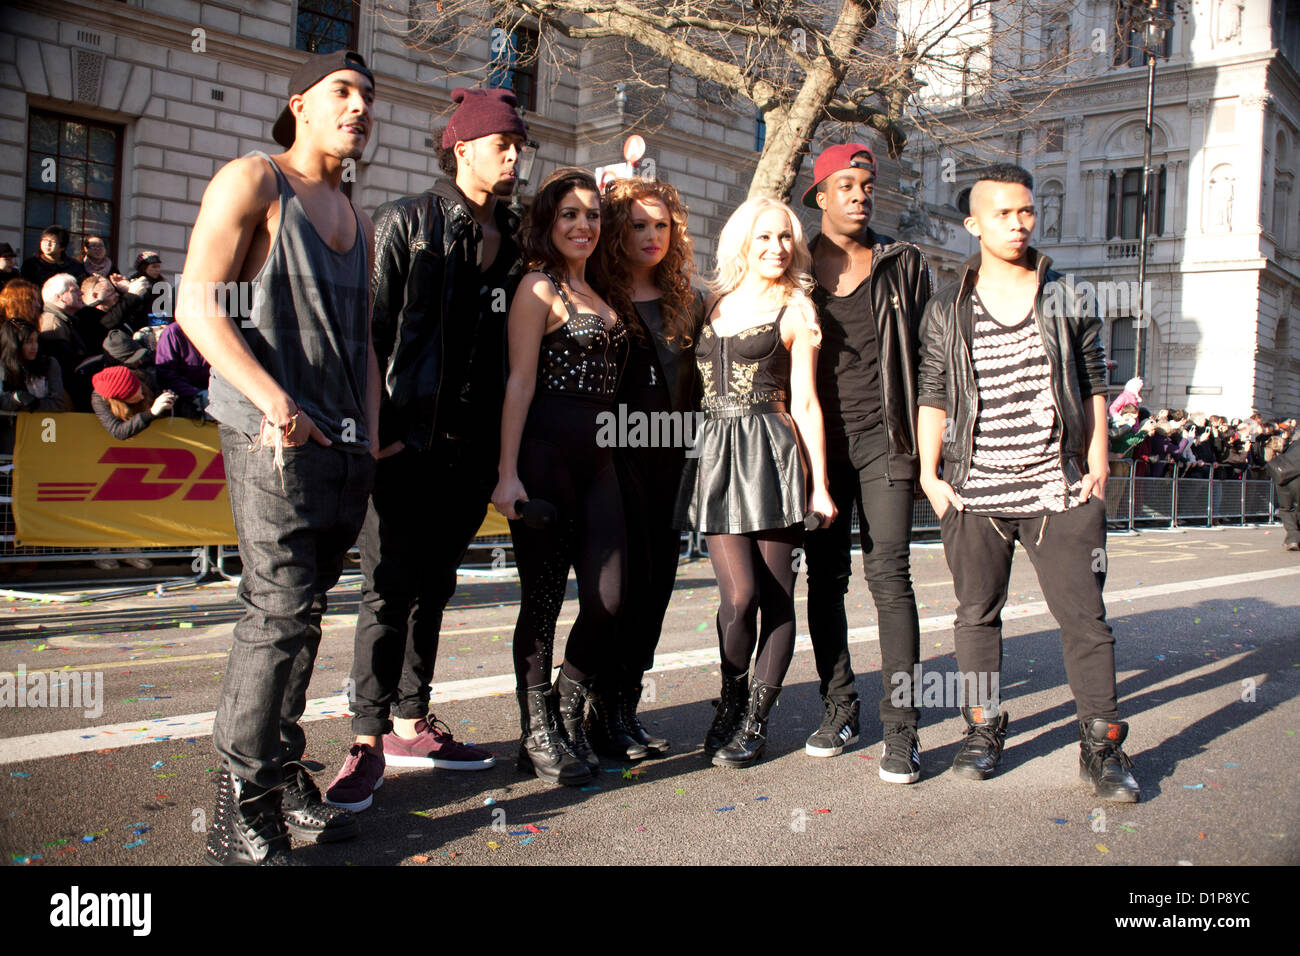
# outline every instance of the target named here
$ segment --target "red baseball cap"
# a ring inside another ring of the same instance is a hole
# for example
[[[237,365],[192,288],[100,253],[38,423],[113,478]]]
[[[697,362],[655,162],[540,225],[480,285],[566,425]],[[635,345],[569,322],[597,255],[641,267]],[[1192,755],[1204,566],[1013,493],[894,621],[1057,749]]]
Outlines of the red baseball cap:
[[[820,153],[814,165],[813,184],[804,194],[802,198],[803,205],[809,208],[818,209],[815,199],[818,186],[831,175],[841,170],[853,167],[853,157],[863,153],[869,158],[865,162],[870,164],[866,167],[875,172],[876,164],[873,151],[867,146],[859,143],[848,143],[828,147]]]

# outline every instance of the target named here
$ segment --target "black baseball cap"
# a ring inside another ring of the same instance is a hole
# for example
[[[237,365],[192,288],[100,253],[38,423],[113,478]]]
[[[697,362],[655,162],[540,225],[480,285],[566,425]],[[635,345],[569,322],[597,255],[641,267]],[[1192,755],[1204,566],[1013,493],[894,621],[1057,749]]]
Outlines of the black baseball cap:
[[[290,75],[288,90],[290,97],[301,94],[332,73],[342,70],[353,70],[365,76],[374,86],[374,77],[359,53],[351,50],[340,50],[311,56]],[[296,123],[287,103],[276,121],[272,131],[275,141],[286,148],[291,147],[296,137]]]

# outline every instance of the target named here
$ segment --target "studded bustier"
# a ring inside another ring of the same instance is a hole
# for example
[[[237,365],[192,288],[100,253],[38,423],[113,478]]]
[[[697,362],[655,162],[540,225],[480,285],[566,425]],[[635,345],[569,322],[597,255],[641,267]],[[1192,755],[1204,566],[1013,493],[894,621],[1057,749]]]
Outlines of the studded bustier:
[[[696,349],[696,360],[703,390],[703,409],[737,408],[764,403],[786,401],[790,384],[791,356],[781,340],[780,322],[786,310],[782,309],[773,321],[727,336],[718,336],[709,321],[704,324],[699,334]]]
[[[612,329],[606,329],[603,318],[593,313],[579,313],[560,284],[548,276],[556,287],[569,313],[569,322],[542,337],[538,366],[537,389],[548,393],[600,399],[613,399],[629,352],[627,327],[619,317]]]

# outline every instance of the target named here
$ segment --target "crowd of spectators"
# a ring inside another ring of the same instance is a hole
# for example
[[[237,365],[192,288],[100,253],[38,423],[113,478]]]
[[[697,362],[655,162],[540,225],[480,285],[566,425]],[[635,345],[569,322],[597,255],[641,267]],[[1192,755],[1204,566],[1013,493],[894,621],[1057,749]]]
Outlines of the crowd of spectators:
[[[1154,412],[1140,402],[1141,379],[1132,379],[1110,407],[1111,474],[1158,478],[1170,477],[1267,480],[1266,463],[1282,452],[1297,435],[1297,419],[1266,420],[1257,413],[1241,419],[1182,409],[1159,408]]]
[[[208,365],[165,311],[175,299],[163,276],[163,263],[157,251],[144,250],[137,256],[130,278],[115,270],[103,238],[89,235],[81,242],[82,259],[68,257],[69,232],[61,226],[49,226],[41,235],[40,250],[17,267],[18,256],[10,244],[0,244],[0,367],[3,376],[0,409],[13,412],[72,411],[93,412],[114,438],[130,439],[162,415],[174,414],[201,420],[206,418]],[[11,454],[14,438],[13,418],[0,419],[0,453]]]

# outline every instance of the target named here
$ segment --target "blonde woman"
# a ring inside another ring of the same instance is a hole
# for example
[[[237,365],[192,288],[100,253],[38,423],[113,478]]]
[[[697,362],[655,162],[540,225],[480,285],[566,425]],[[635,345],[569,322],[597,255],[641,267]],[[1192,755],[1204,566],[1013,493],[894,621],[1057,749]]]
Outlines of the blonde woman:
[[[704,746],[716,766],[748,767],[757,761],[765,749],[767,720],[793,655],[795,624],[793,591],[796,565],[792,552],[802,539],[805,515],[814,514],[826,525],[838,514],[827,485],[822,418],[815,391],[815,365],[820,333],[809,291],[812,287],[811,258],[797,218],[785,204],[765,197],[746,201],[726,223],[719,238],[717,275],[710,284],[714,295],[696,339],[696,360],[701,380],[703,419],[692,456],[687,458],[676,514],[676,524],[704,534],[722,600],[717,619],[722,671],[722,695]],[[756,649],[752,683],[748,671]]]

